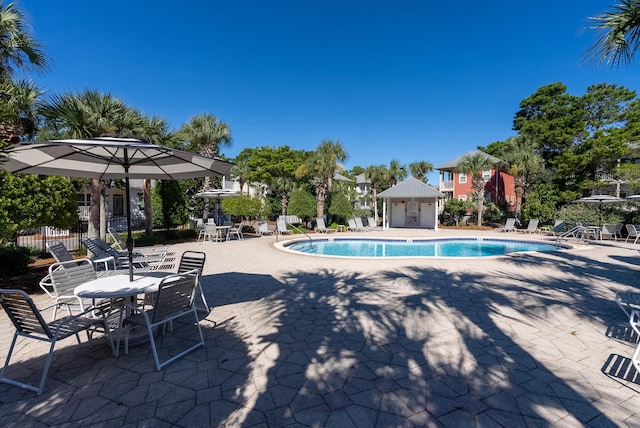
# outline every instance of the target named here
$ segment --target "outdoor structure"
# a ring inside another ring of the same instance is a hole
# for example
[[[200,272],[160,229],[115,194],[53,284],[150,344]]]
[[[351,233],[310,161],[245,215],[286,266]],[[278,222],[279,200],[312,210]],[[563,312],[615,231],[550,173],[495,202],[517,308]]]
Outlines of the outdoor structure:
[[[485,156],[494,163],[494,168],[483,171],[483,176],[485,183],[485,194],[489,201],[499,204],[503,202],[509,211],[515,210],[516,195],[513,176],[499,170],[496,166],[503,161],[495,157],[478,150],[474,150],[434,168],[439,171],[439,190],[447,196],[445,197],[466,201],[470,200],[470,195],[474,192],[472,188],[471,178],[465,174],[457,171],[457,166],[462,159],[468,156],[472,156],[479,153]]]
[[[445,195],[434,188],[413,177],[411,177],[378,194],[378,197],[383,199],[383,226],[385,229],[389,227],[428,228],[438,230],[438,215],[439,199],[444,198]]]

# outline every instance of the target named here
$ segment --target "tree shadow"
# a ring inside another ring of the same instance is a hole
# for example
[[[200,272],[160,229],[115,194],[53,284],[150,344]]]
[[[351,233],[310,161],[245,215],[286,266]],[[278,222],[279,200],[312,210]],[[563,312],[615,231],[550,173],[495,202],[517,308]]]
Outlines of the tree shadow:
[[[624,266],[595,264],[589,259],[574,254],[560,253],[545,261],[536,256],[515,258],[505,262],[522,267],[544,268],[546,262],[566,272],[567,278],[504,271],[483,273],[451,272],[442,269],[416,266],[370,274],[326,269],[318,272],[296,271],[264,293],[262,308],[270,312],[259,317],[269,327],[254,337],[254,346],[263,350],[271,349],[270,359],[263,361],[262,369],[268,379],[253,399],[252,408],[263,411],[268,425],[281,425],[291,423],[330,425],[347,420],[356,426],[415,425],[434,423],[517,424],[547,425],[564,421],[587,423],[615,424],[592,405],[595,390],[576,390],[574,386],[555,374],[556,364],[547,365],[554,358],[565,358],[566,349],[559,350],[538,335],[545,331],[537,326],[565,328],[564,321],[569,317],[607,321],[615,311],[610,298],[589,283],[607,280],[612,274],[625,284]],[[589,341],[578,328],[573,332],[579,341]],[[228,299],[234,303],[247,298],[236,296]],[[243,274],[236,274],[234,280],[242,280]],[[583,345],[576,352],[589,350]],[[254,284],[252,292],[262,287]],[[544,361],[533,354],[545,356]]]

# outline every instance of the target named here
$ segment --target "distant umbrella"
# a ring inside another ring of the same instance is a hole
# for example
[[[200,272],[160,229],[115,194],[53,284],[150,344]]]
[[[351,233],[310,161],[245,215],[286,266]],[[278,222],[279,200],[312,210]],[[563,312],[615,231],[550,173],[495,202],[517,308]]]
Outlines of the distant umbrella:
[[[593,195],[586,197],[581,198],[573,201],[575,203],[598,204],[599,212],[599,225],[602,225],[602,205],[606,203],[621,203],[627,201],[624,199],[609,195],[602,194],[604,195]]]

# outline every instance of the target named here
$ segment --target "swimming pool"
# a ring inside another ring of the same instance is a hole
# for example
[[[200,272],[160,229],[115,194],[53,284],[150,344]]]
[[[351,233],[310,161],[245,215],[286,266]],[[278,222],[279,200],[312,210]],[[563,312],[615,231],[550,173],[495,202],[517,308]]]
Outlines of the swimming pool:
[[[386,239],[364,238],[327,238],[329,239],[301,240],[283,244],[283,248],[304,254],[345,257],[456,257],[481,257],[496,256],[519,252],[547,252],[559,250],[558,246],[551,244],[522,240],[512,240],[489,238],[455,238],[433,239]]]

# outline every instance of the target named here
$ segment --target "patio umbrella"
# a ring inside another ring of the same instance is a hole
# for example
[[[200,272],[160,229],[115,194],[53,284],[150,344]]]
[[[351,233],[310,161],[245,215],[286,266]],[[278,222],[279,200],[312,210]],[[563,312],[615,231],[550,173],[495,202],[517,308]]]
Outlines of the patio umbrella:
[[[231,197],[237,197],[241,196],[237,192],[230,189],[211,189],[204,191],[200,192],[194,195],[194,197],[199,198],[212,199],[210,198],[218,199],[218,204],[221,204],[221,199]],[[217,223],[220,223],[220,219],[219,216],[216,220]]]
[[[586,197],[581,198],[573,201],[575,203],[598,204],[599,212],[599,226],[603,225],[602,224],[602,205],[606,203],[618,203],[625,202],[625,199],[624,199],[609,195],[603,195],[593,195]]]
[[[218,158],[210,158],[187,152],[153,144],[139,137],[115,134],[106,134],[96,138],[60,140],[15,144],[9,148],[6,161],[0,165],[5,171],[19,173],[101,179],[124,179],[126,184],[127,242],[129,262],[129,278],[133,281],[133,240],[131,234],[131,215],[129,179],[167,179],[172,180],[224,175],[233,164]]]

